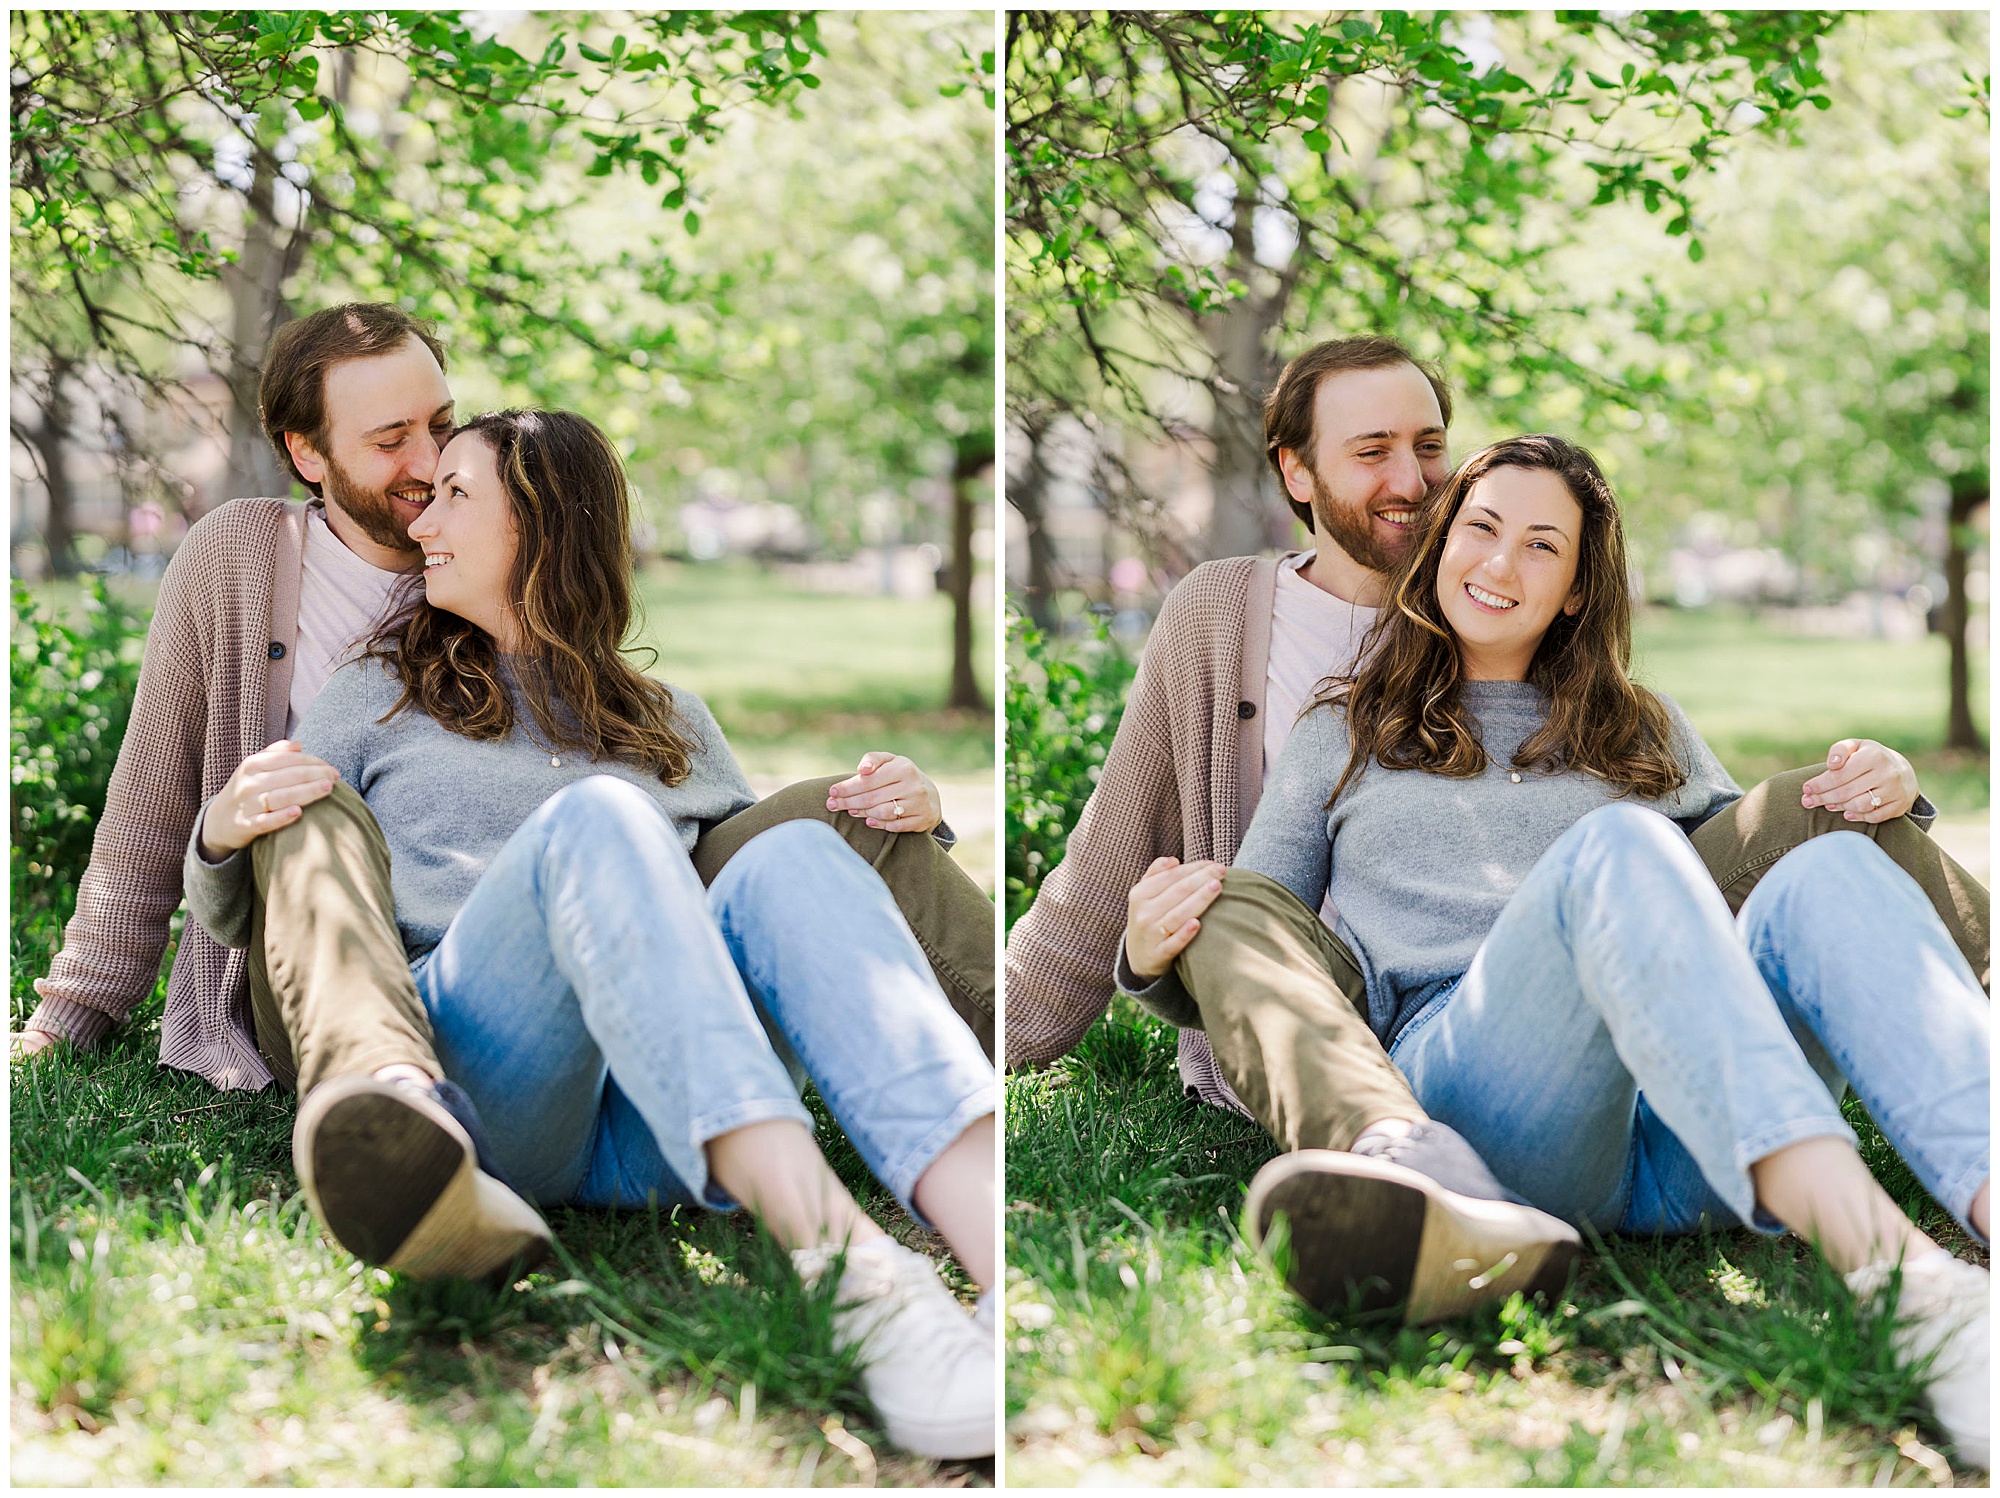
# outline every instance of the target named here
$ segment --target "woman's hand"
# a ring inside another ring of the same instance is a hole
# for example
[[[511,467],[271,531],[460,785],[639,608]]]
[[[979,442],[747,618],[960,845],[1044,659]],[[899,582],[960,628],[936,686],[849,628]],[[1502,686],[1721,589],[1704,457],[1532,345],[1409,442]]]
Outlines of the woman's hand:
[[[907,757],[873,750],[862,757],[855,775],[829,788],[827,807],[831,810],[865,818],[868,826],[896,832],[928,833],[942,822],[941,799],[934,783]]]
[[[340,775],[331,765],[304,752],[296,741],[282,740],[244,759],[206,810],[200,831],[200,852],[211,862],[219,862],[259,837],[290,824],[302,814],[302,807],[329,794]]]
[[[1826,771],[1807,781],[1802,788],[1802,805],[1843,811],[1846,820],[1880,824],[1908,813],[1918,798],[1918,781],[1912,764],[1901,754],[1876,741],[1850,738],[1838,742],[1829,748]]]
[[[1156,858],[1128,896],[1128,922],[1125,938],[1126,961],[1134,975],[1150,980],[1163,975],[1200,930],[1199,918],[1220,891],[1223,865],[1211,860],[1200,860],[1184,865],[1172,856]]]

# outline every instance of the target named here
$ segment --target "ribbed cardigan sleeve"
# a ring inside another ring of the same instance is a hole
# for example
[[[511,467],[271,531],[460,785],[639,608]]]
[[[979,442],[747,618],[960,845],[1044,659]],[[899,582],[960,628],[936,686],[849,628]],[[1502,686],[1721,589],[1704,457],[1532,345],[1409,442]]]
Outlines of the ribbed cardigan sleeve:
[[[1010,931],[1005,960],[1005,1055],[1009,1066],[1044,1064],[1066,1054],[1105,1011],[1115,991],[1114,965],[1125,925],[1128,893],[1156,857],[1210,858],[1219,835],[1234,843],[1236,676],[1241,654],[1243,605],[1252,558],[1205,563],[1170,592],[1148,638],[1102,773],[1067,840],[1065,858],[1047,875],[1034,902]],[[1227,787],[1228,826],[1219,826],[1217,785]]]
[[[88,1048],[154,991],[172,916],[182,899],[182,856],[202,798],[202,774],[208,707],[203,665],[210,652],[212,593],[198,584],[201,545],[193,531],[163,573],[126,733],[120,748],[62,949],[45,977],[33,984],[42,1000],[24,1028],[51,1033]]]

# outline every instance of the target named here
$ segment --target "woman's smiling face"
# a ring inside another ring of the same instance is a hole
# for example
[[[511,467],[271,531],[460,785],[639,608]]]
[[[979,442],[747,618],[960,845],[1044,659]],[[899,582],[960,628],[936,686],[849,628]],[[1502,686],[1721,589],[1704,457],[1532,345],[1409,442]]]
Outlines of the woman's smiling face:
[[[410,524],[409,535],[423,549],[425,593],[431,605],[463,618],[489,633],[503,652],[516,649],[516,632],[509,590],[517,549],[517,534],[510,503],[498,471],[496,452],[488,440],[473,431],[452,439],[439,456],[433,502]]]
[[[1436,577],[1441,613],[1457,639],[1466,677],[1475,680],[1524,680],[1541,640],[1559,613],[1575,614],[1582,604],[1575,587],[1584,513],[1560,475],[1545,469],[1498,466],[1475,482],[1450,524]]]

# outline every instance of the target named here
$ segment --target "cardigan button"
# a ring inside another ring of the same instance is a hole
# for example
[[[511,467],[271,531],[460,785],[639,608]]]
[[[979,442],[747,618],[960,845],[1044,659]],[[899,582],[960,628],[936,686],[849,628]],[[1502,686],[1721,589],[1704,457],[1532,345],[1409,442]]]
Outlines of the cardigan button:
[[[1241,700],[1237,705],[1238,719],[1247,720],[1254,718],[1257,710],[1255,704],[1247,700]]]
[[[283,659],[286,653],[286,647],[282,642],[272,641],[269,646],[268,655],[270,660],[275,661]]]

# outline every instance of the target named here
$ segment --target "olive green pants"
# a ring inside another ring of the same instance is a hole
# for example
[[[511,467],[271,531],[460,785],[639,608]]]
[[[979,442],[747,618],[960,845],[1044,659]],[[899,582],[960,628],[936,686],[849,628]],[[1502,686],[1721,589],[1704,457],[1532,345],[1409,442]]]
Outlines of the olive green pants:
[[[248,965],[251,1008],[259,1048],[279,1080],[303,1093],[327,1078],[403,1062],[439,1074],[429,1022],[417,994],[395,920],[388,847],[362,797],[343,782],[294,823],[251,844],[256,893]],[[730,857],[758,833],[785,821],[811,817],[831,825],[882,875],[953,1007],[993,1056],[995,906],[929,835],[888,833],[826,806],[826,792],[841,776],[792,784],[709,830],[691,855],[704,884],[711,883]]]
[[[1177,960],[1176,970],[1228,1082],[1281,1148],[1347,1148],[1370,1123],[1389,1118],[1422,1119],[1425,1114],[1368,1024],[1363,976],[1351,950],[1283,885],[1248,870],[1230,869],[1198,935]],[[1847,821],[1836,812],[1800,807],[1801,786],[1823,766],[1775,775],[1698,829],[1691,840],[1734,913],[1764,874],[1789,850],[1828,831],[1857,831],[1869,836],[1920,885],[1984,986],[1990,971],[1990,893],[1906,817],[1875,825]]]

